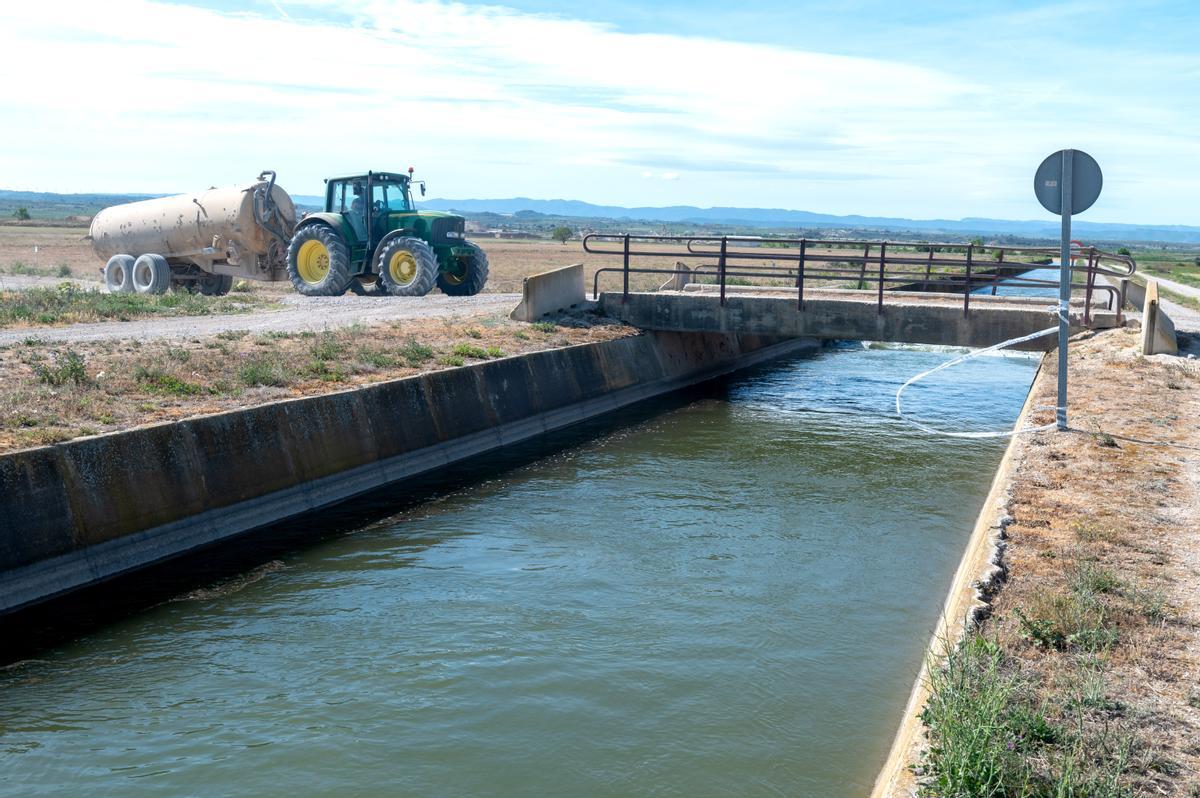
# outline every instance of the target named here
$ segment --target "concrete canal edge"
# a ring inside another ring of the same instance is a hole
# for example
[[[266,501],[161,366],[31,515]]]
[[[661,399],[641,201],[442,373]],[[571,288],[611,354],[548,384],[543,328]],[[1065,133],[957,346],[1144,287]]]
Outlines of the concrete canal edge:
[[[930,639],[921,668],[916,678],[886,760],[874,783],[870,798],[906,798],[917,795],[917,784],[910,766],[919,764],[925,743],[921,713],[929,697],[928,673],[931,668],[940,667],[948,648],[960,641],[972,623],[987,609],[986,594],[1003,574],[1002,564],[1004,529],[1010,522],[1011,479],[1019,443],[1017,435],[1010,438],[949,589],[940,616]],[[1052,351],[1043,357],[1013,429],[1029,425],[1029,417],[1034,409],[1032,402],[1039,381],[1047,378],[1046,359],[1055,355]]]
[[[0,455],[0,616],[9,613],[345,500],[383,486],[602,415],[625,406],[817,345],[816,341],[741,335],[650,332],[620,339],[532,353],[350,389],[82,439]]]

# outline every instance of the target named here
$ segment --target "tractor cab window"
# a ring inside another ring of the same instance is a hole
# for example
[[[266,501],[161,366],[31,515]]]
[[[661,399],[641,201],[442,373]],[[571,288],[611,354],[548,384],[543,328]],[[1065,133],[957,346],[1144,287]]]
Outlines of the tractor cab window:
[[[334,195],[334,211],[345,215],[356,235],[361,239],[365,237],[366,227],[366,210],[365,181],[346,181],[336,187]]]
[[[406,211],[411,210],[405,185],[398,181],[379,181],[373,183],[372,196],[375,208],[384,209],[392,211]]]

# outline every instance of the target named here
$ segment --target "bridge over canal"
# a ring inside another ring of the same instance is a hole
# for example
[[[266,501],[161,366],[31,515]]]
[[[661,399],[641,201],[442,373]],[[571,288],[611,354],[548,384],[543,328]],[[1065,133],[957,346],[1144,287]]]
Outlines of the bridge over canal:
[[[605,314],[644,329],[686,332],[716,332],[975,347],[985,347],[1054,326],[1058,278],[1045,271],[1056,251],[1048,248],[984,247],[972,244],[911,243],[734,237],[684,238],[657,236],[596,236],[584,238],[584,251],[622,259],[620,266],[600,268],[594,275],[593,293]],[[1091,248],[1076,250],[1072,263],[1071,327],[1076,331],[1121,325],[1124,280],[1136,269],[1132,259]],[[1048,336],[1027,342],[1018,348],[1045,350],[1055,347],[1055,338]],[[620,290],[601,290],[601,286],[620,278]]]

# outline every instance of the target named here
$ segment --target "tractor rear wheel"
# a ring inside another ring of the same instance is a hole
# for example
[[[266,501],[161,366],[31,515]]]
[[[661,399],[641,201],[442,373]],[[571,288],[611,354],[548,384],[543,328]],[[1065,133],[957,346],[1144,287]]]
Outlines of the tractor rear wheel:
[[[431,247],[421,239],[406,237],[397,237],[386,244],[380,253],[377,265],[379,276],[386,293],[393,296],[424,296],[433,288],[438,275],[437,257]]]
[[[477,294],[482,290],[488,279],[489,264],[486,254],[481,248],[472,243],[467,243],[472,253],[468,256],[453,257],[451,267],[438,275],[437,285],[445,294],[453,296],[469,296]]]
[[[351,279],[349,251],[341,237],[332,228],[319,224],[313,224],[297,231],[290,242],[287,257],[287,273],[296,291],[305,296],[338,296],[344,293]]]

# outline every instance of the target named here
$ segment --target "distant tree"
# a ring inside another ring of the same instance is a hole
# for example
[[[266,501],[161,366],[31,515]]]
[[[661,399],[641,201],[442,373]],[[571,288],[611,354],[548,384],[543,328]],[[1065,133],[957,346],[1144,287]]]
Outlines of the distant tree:
[[[562,225],[555,227],[551,233],[551,238],[558,241],[563,244],[573,236],[573,232],[571,228]]]
[[[18,207],[13,214],[14,218],[20,221],[30,220],[30,215],[26,207]]]
[[[1120,247],[1116,253],[1123,256],[1131,256],[1132,254],[1129,248],[1125,247]]]
[[[984,241],[982,237],[974,237],[969,242],[977,247],[981,247],[984,245]]]

